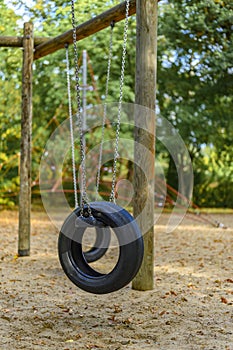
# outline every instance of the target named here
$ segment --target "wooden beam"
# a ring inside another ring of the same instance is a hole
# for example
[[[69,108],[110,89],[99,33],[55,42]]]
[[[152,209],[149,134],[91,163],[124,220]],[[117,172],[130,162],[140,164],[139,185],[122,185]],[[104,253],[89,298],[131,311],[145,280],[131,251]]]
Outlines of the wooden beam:
[[[3,36],[0,36],[0,47],[23,47],[23,43],[24,37]],[[52,38],[43,38],[37,37],[39,38],[34,38],[34,46],[36,46],[46,42]]]
[[[109,26],[112,21],[118,22],[125,18],[125,14],[126,10],[125,7],[126,3],[123,2],[118,5],[89,20],[81,24],[76,28],[77,38],[78,41],[83,39],[91,35],[104,29]],[[34,56],[34,60],[38,59],[54,52],[60,49],[64,48],[64,45],[73,43],[73,30],[70,30],[52,39],[47,42],[37,46],[35,50]],[[132,15],[136,13],[136,0],[130,0],[129,15]]]
[[[30,255],[30,222],[31,200],[31,143],[32,121],[32,75],[33,53],[34,48],[33,29],[33,23],[24,23],[23,56],[22,88],[22,105],[21,128],[21,143],[20,166],[20,185],[19,208],[19,228],[18,251],[18,256],[26,256]]]
[[[135,148],[134,155],[135,159],[134,164],[134,189],[135,193],[134,200],[134,215],[137,219],[139,226],[144,234],[144,258],[138,274],[133,281],[133,288],[137,290],[149,290],[154,288],[154,183],[155,169],[154,165],[155,159],[155,112],[156,90],[157,32],[157,3],[153,0],[137,0],[136,4],[137,8],[137,13],[136,17],[137,23],[136,56],[136,74],[135,101],[136,105],[148,107],[144,119],[140,108],[135,107]],[[145,146],[140,148],[137,144]]]

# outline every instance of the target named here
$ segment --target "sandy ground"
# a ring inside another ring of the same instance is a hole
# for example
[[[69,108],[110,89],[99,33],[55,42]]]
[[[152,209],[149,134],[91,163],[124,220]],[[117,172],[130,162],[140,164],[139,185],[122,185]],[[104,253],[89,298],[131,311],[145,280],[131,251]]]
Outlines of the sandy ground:
[[[133,290],[130,285],[117,292],[105,295],[94,295],[80,290],[68,280],[60,266],[57,255],[57,231],[44,213],[33,212],[32,219],[31,257],[17,258],[17,212],[1,211],[0,216],[0,273],[1,277],[0,312],[0,350],[34,349],[64,350],[73,349],[144,349],[179,350],[204,349],[233,350],[233,215],[214,216],[229,227],[226,229],[216,228],[205,222],[201,223],[187,217],[173,233],[165,233],[163,217],[156,226],[155,289],[151,291],[141,292]]]

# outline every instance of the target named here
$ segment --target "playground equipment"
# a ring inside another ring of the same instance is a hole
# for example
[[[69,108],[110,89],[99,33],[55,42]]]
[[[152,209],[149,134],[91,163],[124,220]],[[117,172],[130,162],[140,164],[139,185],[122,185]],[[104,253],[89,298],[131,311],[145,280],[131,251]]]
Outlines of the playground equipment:
[[[73,43],[73,29],[54,38],[33,38],[33,23],[24,23],[24,37],[0,37],[0,46],[17,47],[23,47],[23,69],[22,100],[21,145],[20,174],[19,231],[18,252],[19,256],[26,256],[30,254],[30,217],[31,195],[31,137],[32,115],[32,80],[33,72],[32,67],[33,61],[45,56],[65,47],[65,44],[69,44]],[[139,227],[143,227],[145,222],[151,227],[144,236],[144,240],[145,258],[142,263],[141,268],[137,276],[133,282],[133,288],[141,290],[153,289],[154,283],[154,229],[153,225],[154,207],[154,166],[155,140],[155,120],[152,118],[147,128],[150,132],[150,138],[146,131],[137,127],[135,130],[135,141],[150,150],[151,154],[151,158],[145,159],[143,152],[136,152],[135,164],[139,164],[143,161],[143,168],[146,173],[151,174],[148,185],[148,191],[144,191],[145,185],[139,166],[134,168],[134,186],[135,190],[134,211],[134,216],[137,217],[146,203],[148,204],[145,211],[146,215],[140,216]],[[155,112],[156,72],[156,53],[157,31],[157,3],[152,0],[131,0],[129,3],[129,16],[136,13],[137,27],[136,56],[136,72],[135,103],[139,105],[144,106]],[[109,26],[112,21],[116,23],[125,18],[126,8],[126,1],[78,26],[75,31],[77,36],[77,41],[93,34]],[[139,121],[141,117],[137,112],[135,118],[136,124],[140,125]]]
[[[60,231],[58,243],[59,258],[64,271],[73,283],[86,291],[99,294],[113,292],[123,287],[133,279],[140,268],[143,257],[143,241],[141,232],[136,222],[130,214],[124,209],[115,204],[116,169],[120,131],[121,115],[121,108],[123,96],[124,73],[126,53],[126,49],[128,29],[129,0],[126,1],[126,17],[125,21],[121,72],[120,83],[120,98],[118,110],[112,178],[112,185],[110,197],[110,202],[98,202],[90,203],[88,198],[86,186],[85,146],[84,131],[84,126],[85,110],[81,111],[81,103],[79,79],[79,72],[77,42],[75,22],[76,24],[74,5],[74,0],[71,1],[72,15],[74,56],[76,85],[77,113],[76,113],[79,129],[79,136],[81,163],[81,193],[80,204],[78,204],[76,170],[75,164],[74,145],[73,118],[70,87],[68,48],[66,46],[67,72],[67,80],[69,107],[70,129],[72,156],[75,209],[71,215],[66,219]],[[100,273],[92,268],[88,263],[90,253],[92,260],[101,257],[105,251],[103,247],[103,242],[108,245],[110,226],[116,234],[119,245],[120,252],[117,263],[113,270],[106,274]],[[93,226],[96,230],[97,237],[94,247],[89,251],[83,254],[82,247],[82,240],[85,230],[88,226]],[[99,163],[97,179],[97,192],[99,187],[104,132],[106,117],[106,107],[103,114],[102,130],[102,138],[100,148]],[[110,73],[111,62],[112,34],[110,40],[110,44],[106,90],[108,93],[108,85]],[[101,247],[97,246],[97,241],[100,241]],[[111,27],[113,30],[113,23]]]

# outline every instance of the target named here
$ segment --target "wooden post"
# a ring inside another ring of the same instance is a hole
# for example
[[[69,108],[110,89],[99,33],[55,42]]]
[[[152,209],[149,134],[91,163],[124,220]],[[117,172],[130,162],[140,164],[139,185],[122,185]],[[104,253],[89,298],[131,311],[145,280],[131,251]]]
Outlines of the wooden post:
[[[137,112],[137,108],[135,108],[135,143],[134,188],[135,192],[134,203],[134,216],[137,217],[145,207],[144,214],[138,218],[138,223],[143,232],[146,227],[150,227],[144,235],[144,249],[145,249],[143,262],[138,274],[133,281],[133,289],[142,290],[150,290],[154,288],[154,177],[155,173],[154,169],[155,153],[155,107],[156,95],[157,41],[157,12],[158,8],[157,1],[151,0],[137,0],[136,5],[137,34],[136,49],[136,71],[135,104],[147,107],[151,110],[151,118],[142,119],[142,114]],[[146,155],[144,150],[137,146],[137,143],[142,144],[148,151]],[[143,128],[137,127],[141,125]]]
[[[25,23],[24,26],[23,51],[23,61],[22,84],[22,104],[21,127],[21,144],[20,167],[20,184],[19,207],[19,227],[18,250],[18,256],[26,256],[30,255],[30,222],[31,200],[31,143],[32,121],[32,74],[33,52],[34,45],[33,32],[33,23]]]

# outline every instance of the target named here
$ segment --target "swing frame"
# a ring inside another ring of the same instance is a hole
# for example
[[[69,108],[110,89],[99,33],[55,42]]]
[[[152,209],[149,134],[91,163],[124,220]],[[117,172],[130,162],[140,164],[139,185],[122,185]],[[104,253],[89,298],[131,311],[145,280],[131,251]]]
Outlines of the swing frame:
[[[33,31],[33,24],[29,22],[24,24],[24,33],[23,37],[0,37],[0,46],[7,47],[23,47],[22,90],[21,146],[20,169],[19,225],[18,250],[18,256],[26,256],[30,255],[30,243],[31,221],[30,215],[31,209],[31,144],[32,122],[32,86],[33,72],[32,65],[34,60],[41,58],[64,47],[64,43],[72,42],[72,31],[67,32],[57,37],[48,39],[34,38]],[[156,68],[157,46],[157,14],[158,10],[157,1],[151,0],[130,0],[130,16],[136,13],[137,27],[136,56],[136,70],[135,103],[149,108],[155,111],[156,89]],[[139,224],[143,226],[143,221],[148,221],[149,217],[152,224],[151,228],[144,236],[145,258],[138,274],[133,282],[133,288],[140,290],[148,290],[154,288],[154,229],[153,225],[154,207],[154,191],[150,190],[148,194],[144,192],[144,184],[140,181],[141,175],[136,166],[134,171],[134,181],[137,191],[134,204],[134,217],[141,209],[146,198],[149,203],[149,210],[146,215]],[[77,27],[77,37],[79,41],[109,26],[112,21],[118,22],[125,18],[125,1],[93,18]],[[149,160],[146,165],[144,161],[144,167],[150,175],[150,189],[153,189],[154,179],[154,167]],[[141,130],[135,132],[135,141],[144,144],[146,138],[145,131]],[[155,155],[155,136],[145,142],[145,146]],[[155,135],[155,124],[153,123],[147,128],[151,134]],[[144,155],[137,153],[137,161],[144,159]],[[137,114],[134,118],[141,118]]]

